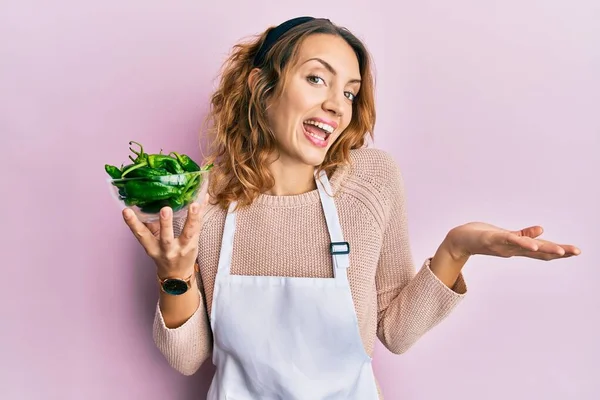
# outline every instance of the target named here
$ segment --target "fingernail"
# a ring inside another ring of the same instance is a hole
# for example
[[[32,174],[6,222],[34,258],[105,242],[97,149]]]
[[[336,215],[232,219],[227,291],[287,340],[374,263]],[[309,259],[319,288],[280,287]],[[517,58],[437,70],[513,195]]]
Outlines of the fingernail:
[[[194,214],[196,214],[198,211],[198,207],[196,203],[193,203],[190,207],[190,211]]]
[[[168,208],[164,208],[162,209],[161,210],[161,215],[166,218],[167,217],[169,217],[170,213],[170,209]]]

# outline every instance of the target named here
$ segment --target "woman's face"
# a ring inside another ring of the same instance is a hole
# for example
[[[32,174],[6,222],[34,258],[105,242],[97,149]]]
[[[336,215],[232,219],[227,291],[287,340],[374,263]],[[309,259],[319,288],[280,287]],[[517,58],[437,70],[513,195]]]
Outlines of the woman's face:
[[[343,38],[325,34],[315,34],[306,38],[299,49],[298,63],[290,69],[285,89],[277,99],[271,102],[268,111],[268,117],[278,145],[279,161],[288,164],[301,164],[316,166],[322,163],[328,150],[350,123],[352,116],[352,103],[360,88],[360,68],[354,51]]]

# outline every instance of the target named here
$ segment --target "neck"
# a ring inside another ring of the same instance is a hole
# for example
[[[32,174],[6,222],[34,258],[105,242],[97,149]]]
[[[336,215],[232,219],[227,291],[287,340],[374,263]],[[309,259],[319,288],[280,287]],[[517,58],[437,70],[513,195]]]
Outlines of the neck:
[[[276,196],[286,196],[302,194],[316,189],[314,177],[314,167],[306,164],[288,163],[281,158],[271,164],[269,169],[274,178],[275,183],[273,187],[265,193]]]

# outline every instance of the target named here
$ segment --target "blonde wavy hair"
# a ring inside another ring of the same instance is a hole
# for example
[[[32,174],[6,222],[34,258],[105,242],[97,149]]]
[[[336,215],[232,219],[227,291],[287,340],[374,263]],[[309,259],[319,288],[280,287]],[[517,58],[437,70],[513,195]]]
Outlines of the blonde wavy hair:
[[[208,191],[215,203],[226,209],[234,199],[240,207],[251,205],[256,197],[268,190],[274,185],[274,179],[267,167],[273,153],[277,151],[277,145],[267,119],[267,100],[276,99],[284,88],[287,74],[296,61],[299,47],[308,36],[314,34],[330,34],[343,38],[354,50],[358,59],[362,83],[360,90],[353,102],[353,112],[350,124],[329,149],[323,162],[317,169],[323,170],[330,176],[337,167],[349,162],[350,150],[365,146],[368,136],[373,137],[376,116],[374,94],[375,85],[371,58],[364,44],[346,28],[338,26],[325,19],[316,19],[295,27],[284,34],[266,54],[265,60],[250,88],[248,82],[249,75],[254,68],[253,63],[254,58],[272,27],[260,35],[252,37],[249,41],[237,43],[223,65],[218,87],[211,97],[209,113],[207,117],[207,136],[209,148],[205,162],[213,164]]]

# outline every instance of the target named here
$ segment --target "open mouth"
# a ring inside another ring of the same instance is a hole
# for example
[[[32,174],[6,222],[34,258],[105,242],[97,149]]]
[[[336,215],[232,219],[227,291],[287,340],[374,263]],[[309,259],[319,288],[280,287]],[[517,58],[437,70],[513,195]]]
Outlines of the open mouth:
[[[326,147],[328,143],[328,139],[335,129],[332,125],[318,121],[312,120],[306,120],[303,124],[305,134],[309,141],[315,145],[319,147]]]

